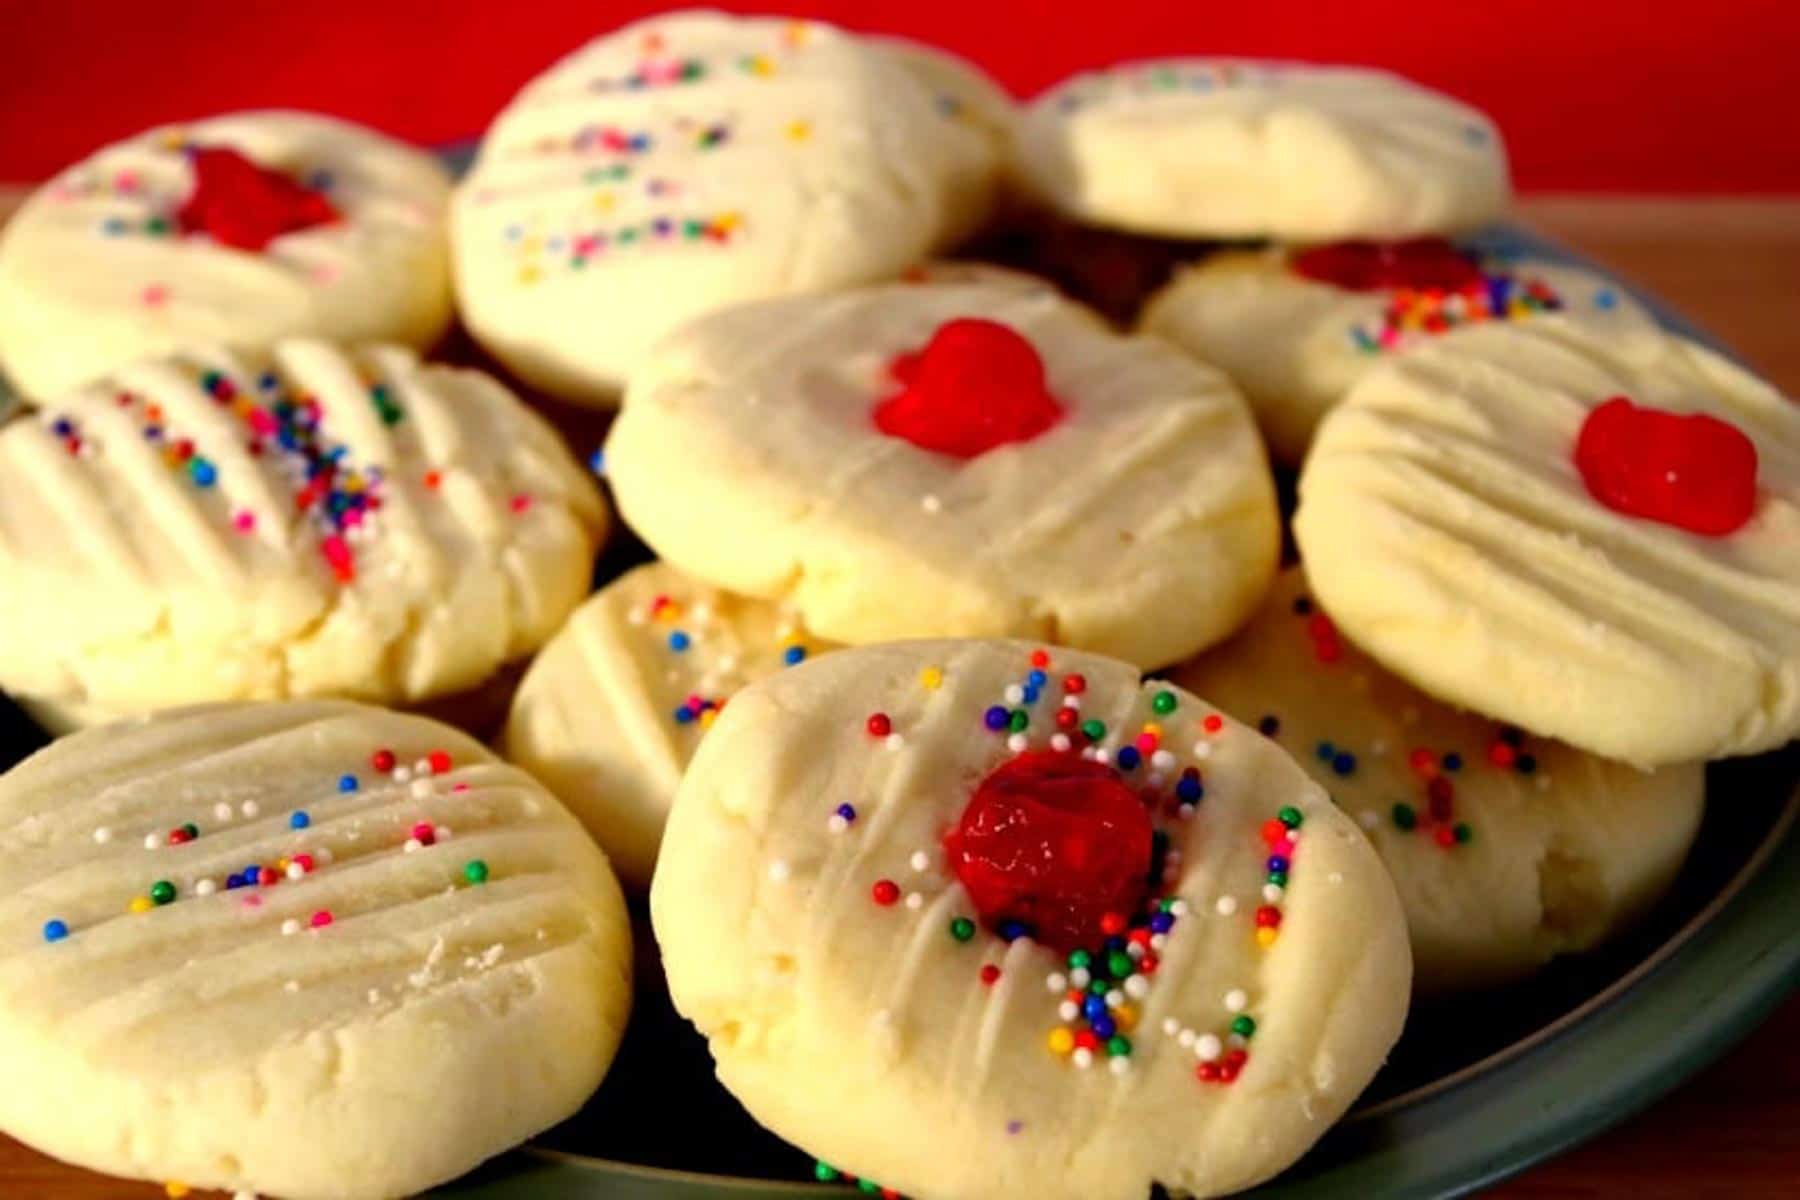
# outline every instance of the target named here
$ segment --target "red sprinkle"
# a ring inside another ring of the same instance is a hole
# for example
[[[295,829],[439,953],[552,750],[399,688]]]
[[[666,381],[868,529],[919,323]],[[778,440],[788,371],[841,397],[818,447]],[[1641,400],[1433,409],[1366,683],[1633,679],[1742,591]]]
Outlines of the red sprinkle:
[[[901,892],[897,884],[887,879],[883,879],[876,882],[872,888],[872,897],[876,904],[886,907],[892,905],[899,900]]]
[[[1202,729],[1209,734],[1220,732],[1224,726],[1224,721],[1222,717],[1216,714],[1208,714],[1202,721]]]
[[[374,769],[380,772],[389,772],[393,770],[397,761],[394,753],[388,749],[381,749],[372,754],[371,763]]]
[[[980,969],[979,976],[983,984],[991,986],[1001,977],[1001,968],[992,963],[983,965]]]
[[[332,913],[327,910],[320,910],[313,913],[310,919],[311,926],[316,929],[331,925],[334,919]]]
[[[1038,669],[1046,669],[1050,664],[1050,659],[1048,654],[1045,650],[1039,649],[1033,651],[1028,658],[1031,666]]]
[[[1079,695],[1086,691],[1086,681],[1084,676],[1080,674],[1070,674],[1063,679],[1063,690],[1070,695]]]
[[[865,725],[868,735],[875,737],[888,737],[892,731],[892,721],[885,713],[878,713],[868,716]]]
[[[446,751],[436,750],[429,754],[427,760],[431,773],[435,775],[447,773],[452,769],[452,758]]]

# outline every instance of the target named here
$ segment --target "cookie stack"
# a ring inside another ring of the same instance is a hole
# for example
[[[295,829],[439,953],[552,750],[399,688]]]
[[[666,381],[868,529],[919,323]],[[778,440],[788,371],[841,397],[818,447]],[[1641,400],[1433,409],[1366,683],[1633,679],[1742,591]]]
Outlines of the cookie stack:
[[[0,685],[62,738],[0,779],[0,1047],[18,1077],[0,1131],[114,1174],[300,1197],[387,1196],[433,1186],[574,1113],[603,1079],[627,1022],[634,964],[625,892],[643,893],[673,1003],[706,1038],[721,1082],[763,1126],[821,1159],[819,1171],[931,1197],[1217,1195],[1291,1165],[1352,1105],[1400,1035],[1411,997],[1511,982],[1625,929],[1668,889],[1700,827],[1706,760],[1776,748],[1800,729],[1800,410],[1738,366],[1663,329],[1620,285],[1568,264],[1512,254],[1489,227],[1509,200],[1504,150],[1491,122],[1459,102],[1379,71],[1210,58],[1126,65],[1070,79],[1021,108],[973,66],[931,48],[787,19],[679,12],[608,33],[531,80],[490,126],[462,180],[380,135],[302,113],[246,113],[152,131],[95,154],[46,185],[0,237],[0,360],[31,404],[0,438]],[[1095,238],[1186,263],[1119,329],[1023,247]],[[643,553],[599,554],[612,520],[596,471]],[[590,471],[558,428],[607,426]],[[1299,471],[1288,563],[1277,478]],[[937,257],[969,245],[1012,246],[1005,265]]]

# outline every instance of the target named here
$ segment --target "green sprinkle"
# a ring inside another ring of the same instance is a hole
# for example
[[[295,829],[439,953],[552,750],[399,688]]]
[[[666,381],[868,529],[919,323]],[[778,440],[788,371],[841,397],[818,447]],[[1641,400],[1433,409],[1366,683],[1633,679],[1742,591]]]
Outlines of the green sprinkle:
[[[1399,829],[1409,831],[1415,828],[1417,823],[1416,811],[1409,805],[1402,803],[1396,803],[1393,807],[1391,815],[1393,823]]]
[[[971,919],[964,917],[957,917],[952,919],[949,925],[949,930],[953,938],[960,942],[968,942],[975,934],[975,924]]]
[[[1029,725],[1030,720],[1029,714],[1022,709],[1012,711],[1008,719],[1008,729],[1012,732],[1023,732]]]
[[[1266,877],[1266,882],[1279,886],[1285,887],[1288,882],[1288,876],[1287,872],[1281,871],[1270,871]]]
[[[485,861],[477,859],[467,862],[463,869],[463,875],[470,884],[483,884],[489,879],[489,868]]]
[[[1104,738],[1106,731],[1106,727],[1103,722],[1095,719],[1090,719],[1083,722],[1081,726],[1081,732],[1089,741],[1097,742]]]
[[[1278,819],[1290,829],[1298,828],[1303,824],[1304,816],[1296,807],[1286,806],[1278,811]]]
[[[165,905],[173,901],[176,897],[176,888],[172,883],[166,880],[154,882],[149,891],[150,899],[157,905]]]
[[[197,826],[192,823],[185,823],[180,827],[190,840],[199,837],[199,831]]]
[[[1115,1035],[1106,1042],[1107,1053],[1112,1057],[1126,1057],[1130,1055],[1132,1048],[1131,1042],[1123,1035]]]
[[[837,1169],[822,1161],[816,1161],[814,1168],[814,1178],[820,1182],[836,1182],[840,1177],[840,1173]]]
[[[1468,844],[1473,839],[1473,829],[1466,823],[1457,823],[1452,829],[1457,842],[1461,844]]]
[[[1122,951],[1114,951],[1109,953],[1107,959],[1107,969],[1112,978],[1121,980],[1127,978],[1134,973],[1135,964],[1128,954]]]
[[[1231,1023],[1231,1032],[1246,1038],[1252,1037],[1256,1029],[1256,1022],[1249,1015],[1239,1015]]]
[[[879,1185],[868,1179],[859,1179],[857,1186],[859,1191],[866,1193],[875,1193],[881,1190]]]
[[[1072,968],[1085,968],[1090,966],[1092,960],[1089,951],[1078,949],[1068,955],[1068,965]]]
[[[154,235],[166,234],[170,228],[170,223],[163,217],[151,217],[145,223],[144,227],[147,232]]]
[[[1166,715],[1173,712],[1177,708],[1178,700],[1172,692],[1165,690],[1156,693],[1152,700],[1152,710],[1159,715]]]

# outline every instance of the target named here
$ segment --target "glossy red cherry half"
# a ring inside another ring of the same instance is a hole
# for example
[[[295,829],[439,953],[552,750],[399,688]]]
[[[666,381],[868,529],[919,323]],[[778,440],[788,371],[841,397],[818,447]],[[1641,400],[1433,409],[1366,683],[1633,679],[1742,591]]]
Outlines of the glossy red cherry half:
[[[1027,441],[1047,431],[1061,419],[1064,410],[1047,390],[1043,362],[1031,343],[1005,324],[978,318],[961,318],[942,324],[922,350],[898,357],[889,368],[904,390],[878,404],[872,416],[880,432],[905,440],[922,449],[967,460],[1000,446]]]
[[[1575,462],[1592,497],[1615,511],[1710,536],[1725,536],[1744,526],[1755,512],[1758,454],[1750,438],[1729,423],[1705,414],[1682,414],[1636,405],[1623,396],[1612,398],[1592,411],[1584,421],[1575,450]]]
[[[220,244],[247,251],[261,251],[278,236],[340,221],[341,214],[323,194],[308,188],[283,173],[260,166],[237,150],[223,147],[199,147],[188,152],[195,184],[175,216],[178,226],[186,234],[204,233]]]
[[[1476,260],[1444,239],[1427,237],[1394,242],[1348,241],[1319,246],[1296,254],[1290,261],[1291,270],[1304,277],[1354,291],[1402,289],[1454,291],[1481,285],[1484,279]]]

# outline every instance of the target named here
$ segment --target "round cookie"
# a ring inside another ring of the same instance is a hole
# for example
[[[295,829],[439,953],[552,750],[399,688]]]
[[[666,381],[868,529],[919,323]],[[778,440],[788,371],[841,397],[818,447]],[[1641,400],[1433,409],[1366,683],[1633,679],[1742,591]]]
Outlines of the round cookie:
[[[291,336],[401,342],[421,349],[439,340],[453,316],[445,226],[450,180],[435,159],[362,127],[309,113],[263,110],[156,128],[96,152],[37,191],[0,234],[0,362],[26,395],[48,398],[141,358],[213,343],[254,350]]]
[[[689,579],[666,564],[652,563],[627,572],[587,600],[534,660],[513,702],[502,743],[504,755],[544,782],[587,826],[629,886],[648,887],[664,825],[679,782],[703,734],[738,688],[834,646],[808,636],[793,616],[775,603],[738,597]]]
[[[1418,990],[1441,991],[1480,988],[1526,976],[1557,955],[1588,949],[1623,928],[1654,904],[1677,874],[1699,827],[1704,805],[1704,766],[1692,762],[1644,772],[1441,705],[1390,674],[1341,637],[1325,612],[1312,603],[1301,568],[1285,571],[1259,614],[1239,636],[1177,670],[1173,679],[1249,722],[1286,749],[1344,811],[1362,823],[1394,879],[1408,920]]]
[[[1302,459],[1320,420],[1363,375],[1389,357],[1452,330],[1485,321],[1528,319],[1544,312],[1560,312],[1615,328],[1655,329],[1655,318],[1617,284],[1597,274],[1544,259],[1501,257],[1430,238],[1400,243],[1342,243],[1303,250],[1284,247],[1220,253],[1182,271],[1152,299],[1138,320],[1141,331],[1159,335],[1229,374],[1249,400],[1274,457],[1296,466]]]
[[[1395,238],[1473,227],[1499,216],[1510,196],[1506,158],[1497,129],[1480,111],[1387,72],[1361,68],[1214,58],[1134,62],[1075,76],[1033,99],[1019,125],[1018,160],[1026,182],[1042,203],[1086,223],[1169,237],[1322,240],[1356,237]]]
[[[932,90],[893,53],[821,23],[688,12],[636,23],[587,45],[529,84],[492,125],[452,207],[458,295],[464,320],[479,341],[523,380],[566,399],[608,405],[655,339],[685,320],[733,303],[769,296],[822,291],[893,276],[980,223],[999,167],[995,138],[976,123],[940,111]]]
[[[1018,118],[1018,106],[1011,95],[974,63],[939,47],[901,37],[873,35],[867,40],[889,54],[932,93],[938,110],[944,117],[973,126],[990,140],[992,157],[971,161],[971,169],[961,188],[967,197],[954,206],[964,216],[946,236],[946,244],[955,245],[978,233],[991,217],[1008,174],[1014,127]]]
[[[631,935],[621,894],[602,854],[543,788],[463,735],[430,721],[337,701],[197,707],[81,733],[52,745],[0,778],[0,1053],[10,1081],[0,1098],[0,1130],[51,1155],[111,1174],[322,1200],[409,1195],[451,1178],[573,1113],[600,1082],[617,1046],[630,1003]]]
[[[1392,885],[1365,839],[1281,751],[1194,698],[1112,659],[1016,642],[897,643],[835,652],[740,691],[700,747],[672,812],[650,903],[674,1003],[708,1038],[720,1079],[763,1125],[827,1162],[911,1195],[1141,1198],[1157,1182],[1175,1194],[1208,1196],[1248,1186],[1284,1168],[1342,1114],[1374,1073],[1401,1028],[1411,976],[1403,920]]]
[[[547,640],[585,595],[606,511],[594,483],[546,424],[493,379],[476,371],[422,364],[410,350],[293,340],[264,355],[207,349],[135,363],[0,430],[0,685],[52,717],[79,720],[198,701],[340,694],[410,704],[473,690]]]
[[[1276,567],[1279,533],[1271,478],[1246,407],[1224,378],[1158,341],[1114,335],[1090,312],[1046,289],[976,283],[884,285],[819,299],[782,299],[737,307],[691,324],[665,342],[633,383],[606,447],[607,472],[625,519],[663,558],[690,574],[742,595],[788,600],[818,636],[853,644],[913,636],[1036,636],[1150,665],[1175,662],[1227,634],[1252,610]]]
[[[1365,378],[1323,423],[1300,479],[1295,531],[1315,594],[1346,634],[1387,667],[1436,697],[1608,757],[1649,766],[1758,751],[1780,745],[1800,728],[1800,407],[1727,359],[1685,339],[1647,331],[1601,331],[1559,318],[1472,327],[1393,360]]]

